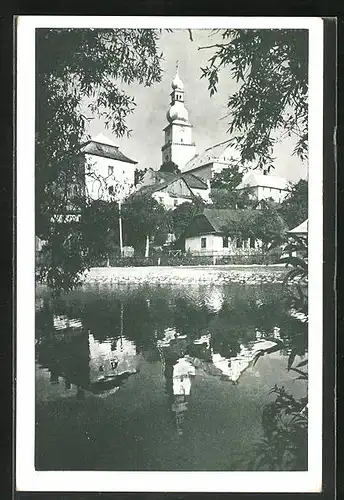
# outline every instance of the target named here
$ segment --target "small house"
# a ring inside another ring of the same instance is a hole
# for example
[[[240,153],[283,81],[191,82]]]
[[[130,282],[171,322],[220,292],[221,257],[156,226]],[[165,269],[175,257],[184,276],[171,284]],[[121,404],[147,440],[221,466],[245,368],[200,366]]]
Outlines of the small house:
[[[141,181],[138,185],[137,193],[145,193],[145,187],[148,193],[151,189],[152,195],[157,201],[162,202],[167,209],[172,208],[182,203],[190,201],[196,197],[200,197],[204,202],[209,202],[210,198],[210,185],[198,177],[192,174],[178,174],[170,172],[166,172],[159,170],[157,171],[150,168],[145,173]]]
[[[241,254],[248,255],[259,253],[262,245],[260,241],[254,238],[241,239],[236,237],[231,237],[225,228],[232,223],[240,225],[240,221],[245,220],[252,215],[252,210],[248,209],[218,209],[206,208],[202,214],[195,216],[186,229],[183,236],[185,243],[185,251],[198,256],[224,256]]]
[[[90,199],[108,201],[114,199],[119,200],[125,197],[130,191],[134,185],[135,170],[137,162],[128,157],[108,138],[101,134],[81,145],[80,152],[85,171],[85,182],[86,192]]]
[[[140,184],[140,187],[129,197],[132,199],[140,197],[151,197],[163,205],[165,209],[172,210],[182,203],[191,202],[198,196],[197,187],[201,191],[209,192],[206,184],[196,178],[191,180],[187,179],[182,175],[169,174],[168,176],[165,172],[163,176],[158,176],[157,180],[153,183],[149,183]],[[197,186],[196,188],[190,187],[194,185]]]

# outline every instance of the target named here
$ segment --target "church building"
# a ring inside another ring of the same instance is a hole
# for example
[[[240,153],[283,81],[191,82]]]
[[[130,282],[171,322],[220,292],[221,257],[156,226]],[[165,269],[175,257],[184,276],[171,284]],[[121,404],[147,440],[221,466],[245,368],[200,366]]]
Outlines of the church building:
[[[171,85],[172,87],[170,107],[166,114],[168,125],[164,128],[165,136],[165,141],[162,147],[162,165],[171,162],[176,164],[182,173],[187,172],[201,178],[204,182],[209,182],[213,176],[215,172],[220,172],[223,168],[227,168],[232,162],[234,158],[238,159],[238,154],[230,144],[228,140],[212,146],[208,148],[200,154],[196,154],[196,145],[192,138],[192,132],[193,126],[190,122],[188,112],[185,106],[185,97],[184,84],[180,77],[177,64],[177,71]]]
[[[169,124],[164,128],[165,136],[165,142],[161,149],[162,153],[162,163],[173,162],[183,171],[187,162],[195,155],[195,144],[192,139],[192,126],[189,121],[188,112],[184,103],[184,86],[179,74],[177,65],[177,72],[175,77],[172,82],[172,87],[170,107],[166,116]]]

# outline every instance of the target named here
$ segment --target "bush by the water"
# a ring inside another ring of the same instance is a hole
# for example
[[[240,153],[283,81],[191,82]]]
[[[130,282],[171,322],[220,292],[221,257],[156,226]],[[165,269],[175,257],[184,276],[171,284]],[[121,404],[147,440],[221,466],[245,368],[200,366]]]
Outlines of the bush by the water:
[[[228,265],[232,264],[237,265],[269,265],[279,263],[280,259],[280,253],[277,252],[271,253],[252,255],[234,255],[223,257],[216,257],[215,259],[211,256],[194,256],[188,253],[175,256],[162,253],[163,254],[154,254],[147,258],[142,256],[124,257],[116,256],[110,257],[109,261],[103,260],[96,263],[94,267],[105,267],[108,263],[110,267],[144,267],[161,265],[159,266],[192,266],[217,265]]]

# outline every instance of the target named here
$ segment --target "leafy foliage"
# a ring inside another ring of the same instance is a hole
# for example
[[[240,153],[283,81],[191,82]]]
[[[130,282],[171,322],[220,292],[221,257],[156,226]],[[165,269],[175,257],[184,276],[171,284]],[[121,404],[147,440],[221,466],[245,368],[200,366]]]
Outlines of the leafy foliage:
[[[36,233],[46,242],[44,262],[50,261],[52,269],[44,269],[37,274],[42,277],[49,273],[48,279],[49,285],[56,289],[72,287],[80,281],[80,274],[89,264],[83,246],[82,226],[68,225],[57,228],[55,218],[60,216],[63,220],[71,211],[82,215],[84,208],[84,165],[79,153],[80,142],[86,137],[88,123],[91,118],[87,114],[100,117],[113,133],[119,136],[131,133],[126,124],[126,117],[135,110],[135,100],[124,89],[134,82],[148,86],[161,80],[160,59],[156,43],[159,32],[149,29],[37,29],[36,34],[36,177]],[[71,190],[76,185],[78,189],[78,195],[71,198]],[[55,254],[49,257],[48,252]]]
[[[307,434],[308,424],[307,397],[296,399],[283,387],[278,387],[276,384],[269,393],[276,394],[276,399],[264,407],[262,418],[262,424],[264,432],[263,438],[255,445],[251,459],[247,466],[251,470],[307,470]]]
[[[272,243],[275,245],[282,241],[286,232],[286,226],[275,207],[269,205],[265,205],[260,209],[253,209],[242,212],[239,218],[232,220],[225,226],[222,229],[228,236],[243,239],[254,238],[262,241],[266,248]]]
[[[164,162],[160,167],[160,171],[164,172],[168,172],[177,174],[181,173],[181,172],[177,164],[172,161],[166,161],[168,162]]]
[[[127,244],[134,246],[135,249],[142,250],[146,238],[153,239],[162,233],[166,233],[169,231],[167,214],[165,209],[161,204],[151,197],[135,197],[127,202],[123,207],[123,230],[125,234]]]
[[[296,137],[294,153],[303,160],[307,158],[308,144],[308,126],[307,122],[308,110],[308,34],[306,30],[263,30],[245,30],[227,29],[218,31],[221,35],[223,41],[200,49],[215,49],[215,53],[209,60],[209,65],[203,68],[201,77],[208,79],[210,96],[217,91],[220,75],[226,77],[225,70],[229,70],[229,76],[238,83],[239,89],[228,97],[229,132],[234,135],[232,142],[241,154],[241,163],[256,162],[258,168],[270,170],[273,166],[273,149],[277,140],[276,133],[282,131],[284,135]]]
[[[240,183],[243,176],[238,165],[233,164],[219,172],[215,173],[211,181],[211,191],[210,196],[213,208],[250,208],[254,203],[250,196],[250,190],[248,189],[238,191],[236,188]]]
[[[302,178],[300,181],[292,185],[290,191],[286,197],[282,202],[280,208],[280,213],[283,218],[286,222],[290,229],[291,228],[295,227],[305,221],[308,217],[308,182]]]
[[[235,189],[240,183],[244,174],[240,170],[238,165],[232,165],[221,170],[221,172],[216,172],[213,177],[211,181],[211,188],[226,189],[230,191]]]
[[[135,169],[134,180],[134,185],[137,186],[142,180],[144,176],[148,170],[148,168],[143,168],[145,169]]]
[[[177,206],[171,213],[171,230],[175,235],[177,240],[181,236],[194,217],[199,214],[202,213],[204,206],[202,199],[198,198],[194,198],[193,202],[185,202]]]

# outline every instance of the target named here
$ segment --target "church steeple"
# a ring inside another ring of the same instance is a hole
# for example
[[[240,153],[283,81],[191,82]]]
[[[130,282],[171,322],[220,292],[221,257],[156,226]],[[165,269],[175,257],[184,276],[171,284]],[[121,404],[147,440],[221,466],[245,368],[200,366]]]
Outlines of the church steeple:
[[[176,67],[176,74],[171,84],[172,90],[171,95],[170,107],[166,115],[167,119],[169,123],[165,129],[165,143],[162,149],[162,163],[171,162],[175,162],[182,171],[185,165],[195,154],[195,145],[192,141],[192,126],[189,121],[189,115],[184,103],[184,85],[179,74],[179,64],[177,60]]]

